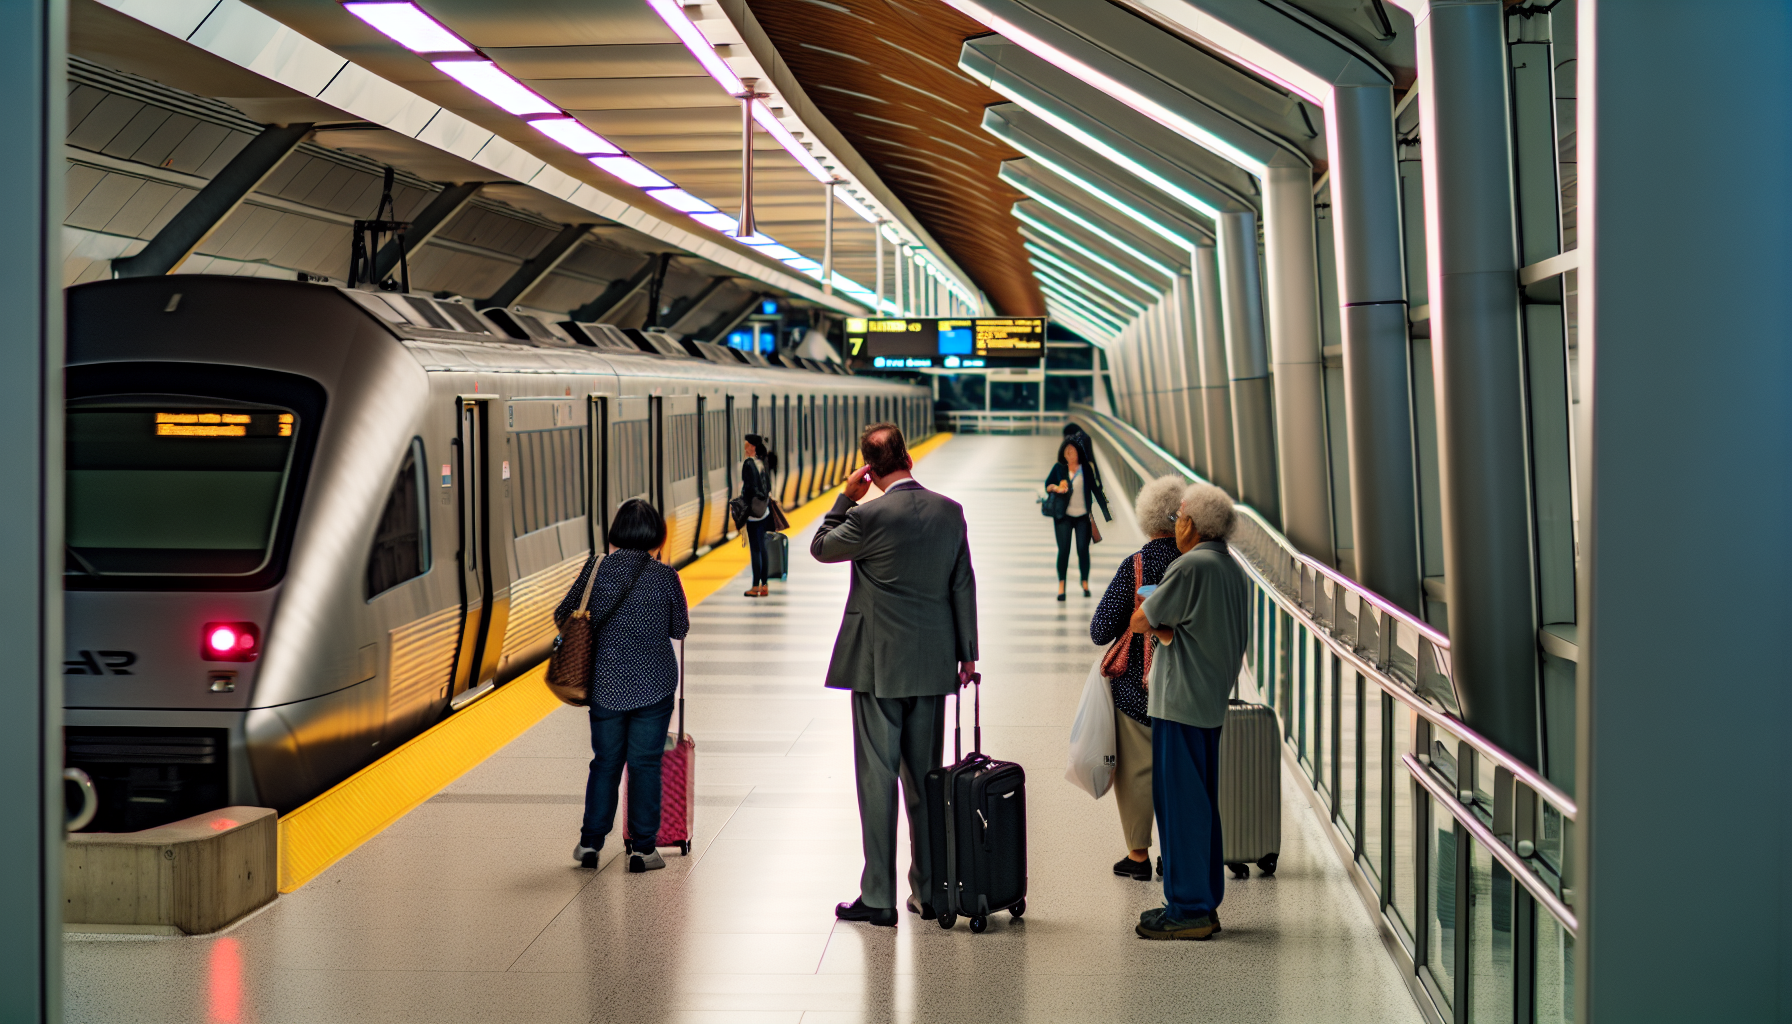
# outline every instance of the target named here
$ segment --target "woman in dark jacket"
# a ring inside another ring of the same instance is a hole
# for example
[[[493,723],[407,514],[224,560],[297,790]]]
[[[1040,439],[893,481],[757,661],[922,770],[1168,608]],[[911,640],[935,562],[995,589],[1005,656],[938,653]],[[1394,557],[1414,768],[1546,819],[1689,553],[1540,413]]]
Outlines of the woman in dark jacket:
[[[1146,637],[1131,630],[1135,588],[1133,555],[1128,555],[1120,564],[1090,623],[1090,637],[1095,644],[1107,646],[1122,636],[1130,636],[1126,671],[1109,682],[1116,710],[1116,760],[1114,788],[1128,855],[1114,865],[1114,874],[1148,882],[1153,877],[1149,859],[1153,823],[1152,778],[1152,728],[1147,706],[1144,669]],[[1134,504],[1140,530],[1151,538],[1138,552],[1142,565],[1144,586],[1155,586],[1181,553],[1174,539],[1175,521],[1185,484],[1178,478],[1166,475],[1144,485]]]
[[[1067,422],[1063,430],[1064,439],[1077,444],[1081,461],[1088,474],[1090,494],[1108,522],[1113,520],[1105,494],[1101,474],[1093,449],[1092,439],[1075,421]]]
[[[769,519],[769,506],[772,476],[777,466],[777,456],[759,434],[747,434],[744,439],[740,499],[747,506],[748,516],[743,525],[750,554],[753,582],[745,597],[769,596],[769,580],[765,541]]]
[[[688,607],[679,575],[652,555],[666,541],[665,519],[647,502],[631,498],[618,509],[609,533],[609,554],[600,560],[594,552],[554,615],[562,631],[578,606],[588,579],[593,581],[587,608],[595,628],[589,708],[594,756],[589,771],[581,836],[573,857],[584,867],[595,868],[603,841],[613,827],[624,764],[630,777],[627,823],[630,846],[628,871],[638,873],[666,866],[655,846],[661,823],[661,762],[674,705],[678,668],[671,641],[685,638],[689,629]]]
[[[1057,568],[1059,601],[1065,600],[1065,586],[1071,540],[1075,537],[1082,589],[1085,597],[1091,596],[1088,584],[1089,568],[1089,547],[1093,526],[1091,514],[1098,498],[1092,486],[1093,476],[1085,457],[1085,445],[1068,437],[1061,444],[1056,462],[1045,481],[1058,548]],[[1099,540],[1099,530],[1093,534]]]

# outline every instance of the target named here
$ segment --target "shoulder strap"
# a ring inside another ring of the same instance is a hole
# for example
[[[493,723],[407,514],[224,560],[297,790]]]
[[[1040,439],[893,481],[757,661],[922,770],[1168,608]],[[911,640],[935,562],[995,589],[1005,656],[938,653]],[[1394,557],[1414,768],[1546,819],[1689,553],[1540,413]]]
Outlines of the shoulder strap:
[[[589,600],[594,587],[596,571],[600,559],[597,553],[593,552],[590,568],[586,576],[586,584],[578,606],[575,612],[587,612]]]
[[[596,633],[632,591],[645,571],[645,567],[652,559],[652,555],[647,555],[639,566],[630,582],[609,605],[601,616],[596,617],[591,620],[591,627],[594,637]],[[588,600],[591,587],[587,586],[586,600]],[[595,566],[591,576],[595,577]]]
[[[1142,551],[1140,552],[1135,552],[1133,558],[1133,570],[1135,578],[1135,603],[1142,584],[1143,569],[1142,562]]]

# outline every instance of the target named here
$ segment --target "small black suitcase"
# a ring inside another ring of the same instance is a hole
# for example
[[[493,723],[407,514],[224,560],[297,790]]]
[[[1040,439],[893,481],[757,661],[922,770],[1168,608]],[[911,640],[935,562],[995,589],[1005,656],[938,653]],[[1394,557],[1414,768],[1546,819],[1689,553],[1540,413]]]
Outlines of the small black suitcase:
[[[973,933],[986,931],[990,915],[1006,909],[1016,920],[1024,914],[1027,885],[1027,849],[1024,769],[1016,763],[994,760],[980,752],[980,673],[969,677],[974,693],[974,750],[961,756],[961,697],[955,700],[954,764],[929,771],[924,781],[934,890],[930,901],[941,927],[950,930],[960,915],[968,918]]]
[[[766,559],[767,577],[783,580],[788,580],[789,558],[789,539],[787,535],[779,532],[768,532],[764,539]]]

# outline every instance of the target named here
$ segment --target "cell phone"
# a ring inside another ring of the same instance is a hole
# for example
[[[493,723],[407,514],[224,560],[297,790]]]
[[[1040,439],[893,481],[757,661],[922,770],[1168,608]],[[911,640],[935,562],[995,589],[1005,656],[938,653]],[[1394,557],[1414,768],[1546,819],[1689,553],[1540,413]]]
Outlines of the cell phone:
[[[1148,585],[1139,586],[1137,592],[1141,598],[1148,597],[1157,589],[1157,585]]]

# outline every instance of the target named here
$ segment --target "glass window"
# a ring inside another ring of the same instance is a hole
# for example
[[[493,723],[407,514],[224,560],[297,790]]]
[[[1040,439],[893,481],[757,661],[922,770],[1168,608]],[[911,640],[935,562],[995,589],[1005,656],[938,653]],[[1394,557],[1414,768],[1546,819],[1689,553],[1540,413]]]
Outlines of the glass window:
[[[1387,704],[1391,699],[1372,683],[1362,679],[1363,697],[1363,755],[1362,824],[1361,847],[1364,866],[1378,891],[1386,889],[1382,880],[1384,871],[1383,857],[1384,769],[1384,716]]]
[[[1428,891],[1429,914],[1425,962],[1437,986],[1438,992],[1446,1006],[1453,1005],[1457,933],[1457,837],[1456,824],[1448,809],[1436,801],[1431,799],[1430,814]]]
[[[1393,798],[1391,811],[1392,851],[1389,876],[1386,883],[1397,919],[1404,929],[1410,951],[1412,938],[1418,934],[1415,894],[1417,884],[1412,795],[1416,784],[1400,760],[1403,754],[1412,751],[1412,713],[1402,705],[1394,704],[1392,718],[1391,753],[1384,769],[1390,773]]]
[[[1068,376],[1048,373],[1046,380],[1046,407],[1048,411],[1067,411],[1072,404],[1089,404],[1093,398],[1093,378],[1088,376]]]
[[[1324,655],[1331,665],[1339,698],[1337,759],[1339,787],[1337,796],[1338,820],[1344,832],[1353,842],[1358,833],[1357,815],[1360,789],[1357,777],[1359,759],[1358,748],[1360,703],[1359,694],[1360,681],[1356,672],[1343,664],[1327,650]]]
[[[1491,853],[1470,837],[1463,838],[1469,845],[1471,879],[1470,918],[1469,1019],[1478,1024],[1512,1024],[1514,1003],[1513,946],[1513,879],[1503,866],[1493,861]],[[1547,911],[1539,910],[1539,917],[1548,918]]]
[[[990,383],[990,407],[992,411],[1038,411],[1040,398],[1040,384],[1036,382],[1023,382],[995,380]]]
[[[182,575],[249,576],[268,565],[301,424],[292,410],[221,402],[202,404],[186,399],[162,403],[131,401],[71,402],[67,414],[65,523],[69,573],[92,575]]]
[[[936,378],[938,391],[937,409],[947,411],[980,411],[985,408],[986,380],[984,374],[951,374],[941,375]]]
[[[369,599],[428,571],[430,564],[427,493],[424,477],[426,463],[421,439],[413,439],[397,475],[377,527],[366,571],[366,592]]]

